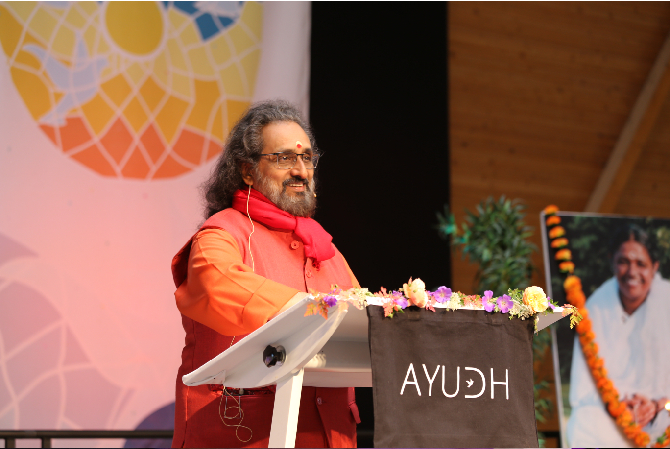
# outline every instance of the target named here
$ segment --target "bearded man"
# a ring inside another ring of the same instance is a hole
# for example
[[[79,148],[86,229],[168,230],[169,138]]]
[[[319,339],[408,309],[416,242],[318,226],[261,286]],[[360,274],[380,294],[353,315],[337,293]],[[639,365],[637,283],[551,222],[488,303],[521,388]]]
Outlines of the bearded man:
[[[311,131],[294,106],[282,101],[271,101],[253,105],[233,128],[209,180],[205,184],[206,220],[200,229],[173,259],[172,270],[176,288],[175,296],[186,334],[181,366],[177,375],[175,425],[173,447],[267,447],[274,404],[274,386],[252,389],[233,389],[218,385],[186,386],[181,381],[182,376],[196,369],[264,324],[282,309],[305,297],[310,289],[329,291],[333,283],[347,289],[359,286],[347,263],[332,243],[332,238],[312,217],[316,207],[314,172],[320,157]],[[355,447],[358,413],[352,388],[325,388],[303,387],[295,447]]]

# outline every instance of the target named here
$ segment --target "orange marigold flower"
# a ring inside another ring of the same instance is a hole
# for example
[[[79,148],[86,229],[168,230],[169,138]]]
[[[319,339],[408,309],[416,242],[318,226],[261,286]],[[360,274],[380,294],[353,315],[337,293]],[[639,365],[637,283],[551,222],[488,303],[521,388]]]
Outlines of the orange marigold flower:
[[[601,378],[597,383],[597,387],[600,389],[611,390],[611,389],[613,385],[611,381],[612,380],[610,380],[606,378]],[[602,361],[602,359],[598,359],[598,361]]]
[[[544,210],[545,215],[552,215],[559,211],[559,208],[555,205],[551,204],[553,205],[548,205]]]
[[[625,427],[623,430],[627,438],[632,439],[637,435],[637,430],[634,426],[630,425],[632,426]]]
[[[586,301],[586,297],[582,291],[580,290],[574,289],[568,291],[566,297],[569,301],[574,302],[582,303]]]
[[[568,249],[563,248],[556,252],[555,259],[557,260],[561,260],[568,261],[572,259],[571,251]]]
[[[630,438],[635,438],[635,436],[641,432],[641,427],[637,424],[632,424],[627,427],[623,429],[625,434]]]
[[[580,314],[582,314],[583,319],[587,319],[583,316],[583,311],[587,310],[583,307],[585,306],[586,299],[580,296],[576,296],[571,298],[567,298],[570,303],[571,304],[576,308],[577,308]]]
[[[583,334],[578,334],[578,337],[583,347],[588,345],[593,341],[595,337],[592,331],[590,331]]]
[[[592,325],[590,320],[584,319],[580,322],[580,323],[576,325],[576,329],[577,333],[582,334],[584,334],[592,330]]]
[[[567,246],[569,242],[568,239],[564,238],[558,238],[554,240],[550,244],[552,248],[561,248]],[[558,218],[556,217],[550,217],[553,218]]]
[[[643,432],[638,434],[635,438],[635,444],[639,447],[646,447],[649,442],[649,437],[647,433]]]
[[[564,236],[565,235],[565,231],[563,227],[561,226],[556,226],[549,231],[549,239],[553,239]]]
[[[561,220],[559,216],[554,215],[547,217],[546,224],[548,226],[553,226],[561,223]]]
[[[625,409],[625,405],[617,402],[618,395],[614,391],[609,390],[609,391],[603,393],[602,396],[603,402],[611,404],[609,407],[613,407],[616,413],[613,413],[610,408],[610,412],[615,418],[619,416]]]
[[[624,404],[613,401],[609,403],[608,408],[609,413],[615,418],[621,415],[625,409],[626,408]]]
[[[568,291],[577,289],[581,290],[582,288],[581,280],[579,277],[572,275],[566,277],[563,287],[564,287],[564,290]]]
[[[559,264],[559,270],[563,273],[574,273],[574,263],[569,261],[566,261]]]
[[[584,352],[589,353],[589,354],[592,353],[594,354],[598,352],[598,346],[595,346],[595,342],[593,343],[589,342],[585,347],[584,345]],[[585,331],[580,333],[585,334],[589,331]]]

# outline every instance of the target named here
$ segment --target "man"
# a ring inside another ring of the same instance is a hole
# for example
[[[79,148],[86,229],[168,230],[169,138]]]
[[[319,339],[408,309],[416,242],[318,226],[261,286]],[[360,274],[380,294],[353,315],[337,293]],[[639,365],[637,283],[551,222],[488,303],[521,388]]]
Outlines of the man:
[[[205,184],[206,220],[200,229],[173,259],[172,270],[177,289],[175,295],[186,333],[186,342],[177,378],[174,447],[267,447],[274,401],[274,387],[241,390],[211,385],[188,387],[181,382],[182,376],[196,369],[264,324],[281,309],[304,297],[309,288],[328,292],[334,283],[346,289],[359,285],[344,259],[331,242],[332,238],[312,217],[316,206],[314,173],[319,156],[311,131],[294,106],[282,101],[271,101],[254,105],[233,128],[209,181]],[[358,415],[352,389],[303,387],[295,447],[355,447]]]
[[[670,282],[660,277],[658,250],[650,235],[637,225],[628,225],[615,233],[610,243],[613,277],[602,284],[587,300],[586,305],[596,338],[600,357],[604,359],[609,378],[619,393],[621,402],[627,406],[636,422],[654,440],[665,432],[670,422],[665,406],[670,396],[670,375],[666,369],[664,357],[670,335],[667,324],[670,319]],[[571,375],[570,403],[572,411],[568,425],[568,439],[571,446],[590,447],[633,447],[632,442],[621,433],[602,402],[578,340],[575,338]]]

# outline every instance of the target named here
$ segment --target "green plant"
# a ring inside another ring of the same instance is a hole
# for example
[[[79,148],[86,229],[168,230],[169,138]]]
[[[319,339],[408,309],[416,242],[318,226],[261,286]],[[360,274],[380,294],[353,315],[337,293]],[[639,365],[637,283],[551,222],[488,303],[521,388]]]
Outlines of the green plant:
[[[478,264],[476,282],[479,295],[486,290],[492,290],[495,295],[505,293],[510,288],[525,288],[529,286],[534,269],[531,258],[532,253],[538,248],[526,239],[532,235],[531,228],[525,225],[523,219],[525,206],[518,200],[510,200],[502,196],[498,201],[490,197],[476,206],[477,215],[466,209],[466,217],[460,228],[456,225],[454,216],[446,205],[444,215],[438,213],[438,230],[441,236],[450,239],[452,245],[460,248],[464,258],[467,254],[470,261]]]
[[[476,205],[476,214],[466,209],[465,221],[460,227],[456,224],[454,216],[446,205],[444,214],[437,213],[439,234],[444,238],[450,240],[451,245],[460,249],[463,257],[467,256],[471,262],[478,264],[475,291],[480,294],[486,290],[491,290],[497,295],[516,288],[523,289],[529,286],[535,268],[530,257],[538,248],[527,239],[532,235],[532,228],[524,224],[524,205],[519,199],[511,200],[502,195],[497,201],[492,196]],[[547,381],[534,381],[535,413],[537,421],[544,422],[552,407],[551,400],[541,398],[540,392],[549,388]],[[542,358],[551,340],[550,333],[546,329],[534,336],[533,343],[533,355],[535,359]],[[544,445],[544,438],[540,433],[540,444]]]

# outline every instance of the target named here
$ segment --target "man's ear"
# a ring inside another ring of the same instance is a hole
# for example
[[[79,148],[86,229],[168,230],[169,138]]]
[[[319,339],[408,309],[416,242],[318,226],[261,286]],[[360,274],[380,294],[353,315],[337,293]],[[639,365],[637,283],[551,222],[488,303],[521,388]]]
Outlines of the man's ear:
[[[253,179],[251,163],[242,163],[240,167],[243,180],[247,185],[252,186],[254,181]]]

